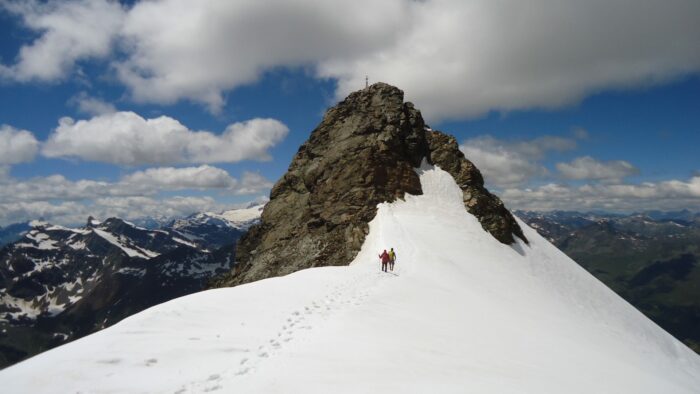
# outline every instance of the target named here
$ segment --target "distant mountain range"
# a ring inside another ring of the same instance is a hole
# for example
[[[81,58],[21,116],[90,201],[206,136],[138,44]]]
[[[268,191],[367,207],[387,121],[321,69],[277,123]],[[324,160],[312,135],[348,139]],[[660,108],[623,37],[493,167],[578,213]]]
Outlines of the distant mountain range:
[[[653,211],[628,215],[555,211],[550,213],[515,211],[518,216],[587,270],[666,330],[700,353],[700,241],[700,214],[688,211],[670,212]]]
[[[220,213],[198,213],[182,219],[173,220],[157,229],[148,229],[118,218],[111,218],[102,222],[90,217],[84,227],[70,228],[37,221],[5,227],[0,235],[11,241],[0,249],[0,368],[40,352],[108,326],[134,313],[174,298],[202,290],[213,276],[230,270],[233,260],[235,242],[251,225],[258,221],[263,205]]]

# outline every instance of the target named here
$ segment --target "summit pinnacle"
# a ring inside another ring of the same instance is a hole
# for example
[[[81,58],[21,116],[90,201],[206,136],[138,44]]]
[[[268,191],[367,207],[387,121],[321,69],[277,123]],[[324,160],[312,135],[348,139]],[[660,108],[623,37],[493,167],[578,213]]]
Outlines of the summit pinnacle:
[[[273,187],[269,203],[265,206],[260,224],[253,226],[237,245],[236,263],[232,272],[218,279],[213,285],[218,287],[235,285],[269,277],[283,275],[310,267],[349,264],[358,253],[369,230],[368,224],[376,214],[378,204],[404,198],[405,193],[422,195],[421,184],[415,170],[424,159],[450,173],[462,190],[465,209],[478,218],[483,228],[504,244],[513,243],[516,236],[527,242],[517,222],[499,199],[484,188],[482,174],[460,151],[455,138],[427,127],[418,109],[411,102],[404,102],[404,91],[384,83],[377,83],[351,94],[337,105],[327,111],[322,121],[295,155],[287,172]]]

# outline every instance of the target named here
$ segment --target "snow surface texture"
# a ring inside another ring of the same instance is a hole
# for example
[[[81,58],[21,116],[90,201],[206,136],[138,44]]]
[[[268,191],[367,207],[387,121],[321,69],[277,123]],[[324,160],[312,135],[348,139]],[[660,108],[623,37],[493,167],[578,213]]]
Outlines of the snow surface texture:
[[[700,358],[608,289],[521,221],[531,245],[504,246],[483,230],[478,221],[463,208],[461,191],[447,172],[425,166],[419,170],[424,194],[380,206],[361,252],[349,267],[327,267],[310,269],[233,288],[206,291],[167,302],[133,316],[108,329],[47,352],[0,372],[0,385],[4,393],[80,392],[186,393],[190,392],[283,393],[295,392],[514,393],[696,393],[700,384]],[[381,273],[377,253],[392,246],[398,254],[395,272]]]

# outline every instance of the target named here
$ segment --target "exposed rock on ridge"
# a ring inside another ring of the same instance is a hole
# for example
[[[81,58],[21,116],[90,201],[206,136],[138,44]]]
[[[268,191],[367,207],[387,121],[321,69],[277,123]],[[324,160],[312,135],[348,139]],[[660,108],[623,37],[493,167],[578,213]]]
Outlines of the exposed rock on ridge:
[[[349,264],[359,251],[369,229],[368,224],[374,217],[379,203],[403,198],[405,193],[422,194],[419,178],[414,170],[426,158],[450,173],[463,190],[466,209],[480,220],[483,227],[503,243],[512,243],[515,235],[525,240],[520,228],[502,202],[483,187],[483,179],[478,169],[463,156],[454,138],[426,127],[420,113],[411,103],[403,101],[403,92],[397,88],[383,83],[377,83],[363,90],[353,93],[326,113],[322,121],[295,155],[287,172],[272,189],[269,202],[263,211],[261,223],[254,227],[238,242],[236,264],[232,272],[216,280],[213,285],[217,287],[234,285],[293,272],[308,267]]]

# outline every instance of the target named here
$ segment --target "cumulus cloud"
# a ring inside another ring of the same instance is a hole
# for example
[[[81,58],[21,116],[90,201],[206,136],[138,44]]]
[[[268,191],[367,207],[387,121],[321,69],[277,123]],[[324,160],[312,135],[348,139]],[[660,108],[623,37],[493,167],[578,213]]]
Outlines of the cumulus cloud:
[[[81,92],[69,100],[69,103],[75,106],[79,112],[90,115],[100,115],[114,113],[117,111],[114,105],[99,98],[90,96],[85,92]]]
[[[576,148],[577,143],[575,139],[551,136],[544,136],[526,141],[516,141],[500,140],[488,135],[484,135],[466,140],[459,146],[467,158],[479,168],[488,184],[497,187],[504,187],[522,184],[534,178],[547,176],[549,172],[540,162],[548,152],[562,152]]]
[[[639,169],[628,162],[620,160],[603,162],[595,159],[589,156],[585,156],[574,159],[571,163],[557,163],[556,168],[564,178],[575,180],[599,180],[607,182],[617,182],[626,177],[639,174]]]
[[[13,127],[3,124],[0,128],[0,166],[10,164],[14,164],[24,162],[29,162],[33,160],[37,152],[39,143],[31,132],[24,130],[19,130]]]
[[[140,2],[133,7],[126,18],[122,34],[131,51],[128,59],[116,65],[120,80],[131,89],[134,100],[167,103],[186,98],[202,102],[215,111],[223,104],[223,91],[256,81],[265,71],[282,66],[291,67],[313,65],[326,59],[359,56],[393,44],[408,26],[402,16],[407,16],[408,9],[402,0],[393,0],[378,2],[369,0],[335,1],[304,0],[292,2],[283,0],[257,1],[253,0],[233,1],[204,0],[195,2],[184,0],[166,0],[151,2]]]
[[[556,209],[571,210],[597,210],[620,211],[633,211],[649,209],[664,209],[668,210],[685,209],[700,209],[700,177],[691,177],[688,181],[674,180],[658,182],[647,182],[639,184],[588,184],[581,186],[572,186],[552,183],[535,188],[510,188],[503,191],[500,196],[512,208],[530,210],[552,210]]]
[[[21,180],[9,178],[1,179],[0,201],[7,203],[31,202],[55,200],[72,201],[80,201],[111,197],[120,197],[143,196],[153,197],[164,191],[193,190],[220,190],[237,195],[253,195],[268,190],[271,186],[271,182],[258,174],[244,173],[240,182],[228,174],[225,170],[207,165],[196,167],[174,168],[153,168],[128,174],[115,182],[98,181],[84,179],[73,181],[61,175],[54,175]]]
[[[511,110],[533,108],[554,108],[575,103],[590,93],[604,89],[646,86],[700,70],[700,52],[696,50],[700,32],[697,16],[700,12],[700,3],[692,0],[593,1],[552,2],[545,0],[526,1],[447,1],[407,1],[411,17],[406,21],[412,28],[396,42],[379,50],[349,59],[330,59],[319,64],[318,75],[339,79],[339,97],[360,87],[365,74],[401,86],[429,118],[460,118],[479,115],[491,110]]]
[[[218,190],[225,194],[253,196],[265,193],[272,187],[272,183],[258,173],[244,172],[240,181],[230,176],[225,170],[207,165],[196,167],[174,168],[152,168],[127,174],[117,181],[109,182],[82,179],[74,181],[60,175],[33,178],[25,180],[14,179],[0,169],[0,225],[39,218],[58,223],[69,224],[81,223],[89,215],[100,217],[118,216],[124,218],[137,218],[149,216],[168,217],[180,216],[203,211],[219,211],[232,208],[230,204],[224,205],[209,197],[195,197],[189,196],[163,197],[163,192],[190,190]]]
[[[225,206],[216,202],[213,198],[207,196],[203,197],[181,196],[163,199],[158,199],[147,197],[134,196],[121,198],[117,197],[103,198],[95,200],[91,210],[93,212],[98,212],[95,216],[103,218],[115,216],[127,219],[131,219],[147,217],[175,217],[188,215],[195,212],[214,211],[220,211],[226,208]]]
[[[240,184],[237,189],[237,194],[247,195],[251,195],[259,193],[270,189],[273,187],[273,183],[258,173],[250,172],[244,172]]]
[[[559,107],[575,103],[587,95],[605,89],[621,89],[658,83],[699,71],[700,3],[694,0],[582,1],[558,2],[554,7],[551,1],[430,0],[338,1],[303,0],[291,2],[281,0],[259,1],[172,0],[140,1],[126,11],[115,2],[103,0],[76,0],[65,2],[9,2],[28,27],[40,33],[34,42],[22,48],[16,64],[5,70],[17,79],[53,79],[65,74],[80,59],[107,55],[115,38],[124,55],[112,60],[113,70],[137,102],[171,103],[184,98],[200,102],[217,111],[224,103],[224,92],[256,81],[267,71],[282,67],[305,67],[318,77],[338,80],[338,98],[363,86],[365,75],[400,86],[431,120],[476,116],[488,111]]]
[[[203,165],[198,167],[176,168],[170,167],[156,168],[152,168],[142,171],[138,171],[123,178],[122,183],[129,185],[147,185],[148,187],[161,188],[170,190],[191,189],[232,189],[237,185],[237,181],[228,174],[225,170],[207,165]]]
[[[137,4],[129,14],[123,32],[135,48],[128,60],[118,65],[120,78],[139,100],[165,102],[187,97],[217,108],[222,102],[221,92],[256,80],[262,72],[279,66],[310,65],[319,77],[338,79],[338,98],[363,86],[365,75],[400,86],[432,119],[475,116],[490,110],[509,110],[537,107],[552,108],[574,103],[589,93],[609,88],[627,88],[666,80],[700,70],[700,54],[696,49],[700,31],[695,16],[700,13],[700,4],[691,0],[642,0],[631,4],[625,1],[559,3],[555,7],[547,0],[494,2],[487,0],[465,2],[458,0],[364,2],[333,2],[303,1],[292,4],[277,1],[265,2],[198,2],[196,6],[182,0],[167,0]],[[185,3],[189,11],[181,12]]]
[[[112,195],[110,194],[122,195],[130,193],[107,182],[103,182],[90,180],[84,180],[72,181],[61,175],[50,175],[52,176],[37,177],[21,181],[13,179],[6,179],[0,191],[0,201],[5,202],[31,202],[45,200],[80,200],[101,195]]]
[[[118,1],[95,0],[43,1],[30,0],[26,1],[1,1],[0,7],[20,17],[26,27],[39,33],[39,37],[30,44],[21,47],[14,65],[0,67],[0,76],[19,81],[28,81],[32,80],[47,81],[60,80],[68,74],[78,61],[91,58],[101,58],[110,54],[113,41],[120,30],[125,13]]]
[[[657,82],[700,70],[700,54],[696,49],[700,31],[695,16],[700,13],[700,4],[691,0],[642,0],[631,4],[625,1],[559,3],[555,8],[548,0],[502,2],[446,0],[369,2],[365,1],[341,2],[300,1],[293,4],[279,1],[197,2],[197,6],[183,0],[167,0],[136,4],[127,17],[123,34],[135,48],[127,61],[118,64],[119,76],[139,101],[168,102],[187,97],[216,108],[222,105],[222,91],[255,81],[264,71],[280,66],[310,65],[319,77],[338,79],[338,98],[363,86],[365,75],[400,86],[432,119],[475,116],[492,109],[507,110],[537,107],[558,107],[576,102],[589,93],[608,88],[623,88]]]
[[[79,158],[90,161],[97,161],[123,165],[133,165],[155,164],[235,162],[245,160],[270,160],[268,150],[282,140],[288,132],[288,128],[278,120],[258,118],[229,125],[221,135],[205,131],[196,131],[190,130],[175,119],[165,116],[152,119],[145,119],[132,112],[117,112],[97,116],[90,119],[77,121],[67,117],[61,119],[58,126],[43,146],[42,154],[47,157]]]
[[[74,202],[51,203],[46,201],[16,202],[3,202],[0,202],[0,226],[25,221],[39,219],[59,219],[55,223],[79,223],[84,221],[87,216],[83,216],[84,205]]]
[[[25,201],[8,203],[4,202],[0,203],[0,225],[40,218],[57,224],[74,225],[84,223],[88,216],[94,216],[99,218],[118,217],[126,219],[136,219],[146,217],[179,217],[188,215],[195,212],[212,211],[221,211],[229,207],[220,204],[210,197],[175,197],[163,199],[148,197],[131,196],[133,197],[114,197],[102,198],[86,203],[71,201],[62,202],[34,201]]]

